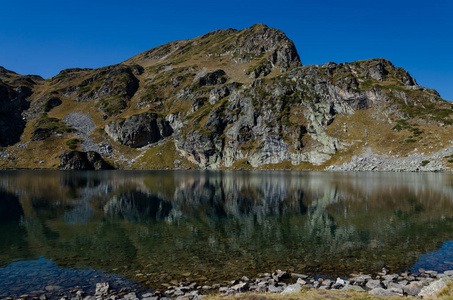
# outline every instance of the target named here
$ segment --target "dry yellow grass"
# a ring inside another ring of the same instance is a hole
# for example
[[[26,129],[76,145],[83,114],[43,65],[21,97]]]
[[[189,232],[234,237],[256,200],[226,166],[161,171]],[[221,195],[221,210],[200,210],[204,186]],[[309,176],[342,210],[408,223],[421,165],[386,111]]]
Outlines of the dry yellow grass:
[[[247,293],[230,296],[212,295],[206,298],[209,300],[252,300],[321,300],[325,299],[332,300],[350,299],[355,300],[390,300],[403,299],[407,297],[377,297],[366,292],[346,291],[330,290],[304,289],[300,292],[287,294],[270,294],[272,293],[255,294]],[[438,295],[428,299],[437,300],[449,300],[453,299],[453,283],[450,283],[445,290],[441,291]]]
[[[242,294],[231,296],[223,296],[217,295],[208,297],[209,300],[213,299],[234,300],[303,300],[320,300],[325,299],[334,300],[345,299],[368,300],[386,299],[390,300],[401,299],[401,297],[377,297],[369,294],[365,292],[345,291],[323,290],[304,290],[298,293],[282,294],[272,294],[268,293],[264,294]]]
[[[141,156],[137,160],[131,167],[133,169],[155,169],[178,168],[184,169],[189,168],[197,168],[197,166],[186,159],[178,155],[180,153],[176,151],[174,141],[170,139],[166,141],[155,145],[143,152]],[[179,160],[181,162],[175,165],[175,160]]]

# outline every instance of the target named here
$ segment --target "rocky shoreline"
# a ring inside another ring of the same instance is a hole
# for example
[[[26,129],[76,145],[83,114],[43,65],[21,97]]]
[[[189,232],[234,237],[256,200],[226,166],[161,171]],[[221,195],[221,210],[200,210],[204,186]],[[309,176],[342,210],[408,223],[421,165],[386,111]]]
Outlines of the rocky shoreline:
[[[46,295],[44,294],[38,297],[32,297],[25,295],[16,298],[10,297],[2,298],[6,300],[19,299],[46,300],[51,299],[69,300],[99,300],[103,299],[116,300],[149,300],[172,299],[184,299],[195,300],[204,298],[210,295],[230,296],[243,293],[260,294],[266,293],[281,294],[297,293],[303,290],[317,289],[324,290],[367,292],[372,295],[382,297],[390,297],[394,296],[420,298],[428,298],[434,296],[447,287],[448,283],[452,282],[453,270],[443,272],[430,271],[421,269],[419,273],[412,274],[408,271],[398,274],[389,272],[384,267],[381,272],[373,276],[368,274],[351,274],[351,278],[328,278],[288,272],[279,270],[272,273],[266,273],[254,279],[250,279],[245,276],[228,284],[199,285],[195,282],[181,282],[177,285],[168,285],[167,290],[139,291],[123,288],[116,290],[112,289],[108,283],[97,283],[94,294],[75,289],[66,294]]]
[[[450,146],[432,154],[418,153],[415,148],[413,153],[407,156],[387,154],[380,155],[375,153],[369,148],[368,148],[358,156],[353,156],[351,160],[341,165],[333,165],[326,168],[327,171],[376,171],[399,172],[439,172],[452,171],[446,166],[445,161],[453,155],[453,146]]]

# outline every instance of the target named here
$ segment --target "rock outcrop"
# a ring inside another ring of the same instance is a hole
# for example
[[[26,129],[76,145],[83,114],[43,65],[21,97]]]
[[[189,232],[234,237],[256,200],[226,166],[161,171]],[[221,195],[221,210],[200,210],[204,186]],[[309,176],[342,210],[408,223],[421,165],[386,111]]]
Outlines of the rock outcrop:
[[[128,146],[136,148],[145,146],[149,144],[154,143],[165,137],[169,136],[172,132],[172,129],[166,120],[160,117],[155,113],[150,113],[145,113],[132,116],[126,119],[121,119],[113,121],[106,125],[105,130],[108,135],[114,140]]]
[[[60,154],[60,159],[59,168],[65,170],[104,170],[113,169],[113,167],[104,160],[99,153],[92,151],[87,152],[73,151],[68,151]]]
[[[26,76],[20,75],[0,67],[0,146],[4,147],[12,145],[18,142],[25,128],[26,123],[21,116],[22,112],[29,108],[30,104],[28,99],[32,94],[33,87],[38,82],[42,81],[42,78],[38,76]]]

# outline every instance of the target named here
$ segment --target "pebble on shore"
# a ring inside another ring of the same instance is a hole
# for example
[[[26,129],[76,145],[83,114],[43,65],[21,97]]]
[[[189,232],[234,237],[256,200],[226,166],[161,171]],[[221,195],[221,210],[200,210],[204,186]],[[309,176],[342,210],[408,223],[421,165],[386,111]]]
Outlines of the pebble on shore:
[[[441,273],[423,270],[419,273],[412,275],[409,271],[399,274],[390,274],[385,268],[374,277],[366,274],[352,274],[350,278],[346,279],[339,277],[335,279],[327,278],[316,278],[312,276],[278,270],[272,273],[266,273],[255,279],[250,279],[245,276],[238,280],[234,280],[228,285],[215,284],[211,286],[200,286],[194,282],[181,282],[177,285],[170,285],[165,292],[155,291],[142,294],[128,291],[125,287],[119,291],[111,289],[108,283],[97,283],[94,295],[86,295],[85,291],[75,290],[71,291],[71,295],[57,295],[34,297],[33,300],[59,299],[64,300],[100,300],[104,299],[113,300],[158,300],[168,298],[196,300],[206,297],[206,293],[217,293],[226,296],[242,293],[275,293],[286,294],[299,292],[303,289],[317,289],[350,290],[366,292],[376,296],[406,296],[421,298],[428,298],[436,295],[446,287],[453,277],[453,270]],[[21,299],[26,299],[28,295],[24,295]],[[3,298],[9,300],[14,298]]]

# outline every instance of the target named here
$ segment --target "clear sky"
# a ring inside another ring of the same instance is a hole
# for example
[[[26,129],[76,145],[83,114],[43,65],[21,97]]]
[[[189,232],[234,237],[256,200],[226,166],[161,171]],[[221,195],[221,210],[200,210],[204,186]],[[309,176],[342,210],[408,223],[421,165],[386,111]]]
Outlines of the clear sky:
[[[321,64],[329,61],[344,62],[380,57],[388,59],[396,66],[405,68],[423,86],[437,89],[443,98],[453,101],[453,0],[434,0],[428,1],[410,0],[382,0],[378,1],[358,0],[273,0],[248,1],[244,0],[211,1],[129,0],[125,1],[113,0],[0,0],[0,65],[21,74],[37,74],[47,78],[58,74],[60,70],[72,67],[99,67],[119,63],[141,52],[170,41],[193,38],[213,30],[231,28],[242,29],[260,23],[282,30],[294,41],[304,65]]]

